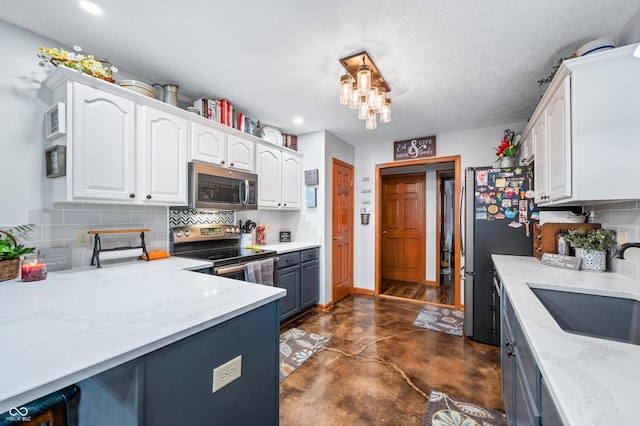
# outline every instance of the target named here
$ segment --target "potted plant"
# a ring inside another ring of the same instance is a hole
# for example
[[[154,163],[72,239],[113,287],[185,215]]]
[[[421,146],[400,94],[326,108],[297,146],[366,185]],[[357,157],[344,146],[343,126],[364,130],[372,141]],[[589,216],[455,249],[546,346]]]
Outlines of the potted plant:
[[[580,269],[594,271],[606,271],[606,251],[615,240],[615,231],[607,229],[595,229],[589,230],[582,228],[573,230],[569,230],[569,234],[566,238],[569,245],[575,249],[576,254],[581,260]]]
[[[517,157],[519,149],[519,142],[522,135],[515,136],[515,132],[509,129],[506,129],[500,143],[496,149],[496,156],[498,156],[498,161],[500,161],[500,166],[504,168],[514,167],[517,166]]]
[[[11,228],[5,231],[0,230],[0,282],[16,278],[18,276],[20,268],[20,258],[22,255],[35,252],[35,248],[31,247],[26,247],[22,244],[18,244],[15,236],[33,230],[35,226],[31,224],[26,225],[22,225]]]

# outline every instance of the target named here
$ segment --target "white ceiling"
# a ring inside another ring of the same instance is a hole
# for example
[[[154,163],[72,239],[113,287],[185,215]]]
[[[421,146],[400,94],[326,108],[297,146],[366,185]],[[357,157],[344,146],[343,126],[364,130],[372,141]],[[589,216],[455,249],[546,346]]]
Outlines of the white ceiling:
[[[326,129],[354,146],[528,120],[544,91],[535,81],[547,76],[560,58],[568,56],[585,43],[604,36],[616,36],[638,9],[638,0],[542,0],[534,1],[488,0],[479,1],[447,0],[361,1],[339,0],[308,1],[292,0],[249,1],[183,0],[95,0],[106,12],[100,17],[89,15],[78,7],[77,0],[0,0],[0,18],[54,39],[64,47],[82,45],[84,52],[108,59],[115,65],[145,77],[147,82],[179,84],[180,94],[189,98],[226,98],[247,115],[279,128],[285,133],[299,134]],[[374,130],[365,130],[355,111],[338,103],[338,79],[344,72],[338,59],[366,48],[392,88],[393,119]],[[292,124],[296,115],[305,119],[302,125]]]

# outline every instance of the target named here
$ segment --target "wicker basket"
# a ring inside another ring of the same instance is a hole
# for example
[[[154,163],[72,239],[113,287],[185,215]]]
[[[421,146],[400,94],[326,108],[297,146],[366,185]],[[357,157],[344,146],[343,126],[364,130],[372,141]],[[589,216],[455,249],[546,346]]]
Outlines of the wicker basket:
[[[0,261],[0,282],[5,281],[16,278],[19,274],[20,266],[20,258],[10,260]],[[14,247],[18,244],[12,234],[0,230],[0,233],[4,234],[11,239]]]

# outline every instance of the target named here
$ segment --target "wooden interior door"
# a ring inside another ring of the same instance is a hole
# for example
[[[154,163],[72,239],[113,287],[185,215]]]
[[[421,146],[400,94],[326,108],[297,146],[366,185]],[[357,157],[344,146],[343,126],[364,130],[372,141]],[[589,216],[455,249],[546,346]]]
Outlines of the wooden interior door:
[[[332,255],[332,299],[334,303],[351,294],[353,287],[353,229],[354,213],[353,198],[353,166],[333,158],[332,171]]]
[[[382,176],[381,233],[381,254],[382,278],[392,280],[425,283],[426,279],[425,230],[425,173]]]

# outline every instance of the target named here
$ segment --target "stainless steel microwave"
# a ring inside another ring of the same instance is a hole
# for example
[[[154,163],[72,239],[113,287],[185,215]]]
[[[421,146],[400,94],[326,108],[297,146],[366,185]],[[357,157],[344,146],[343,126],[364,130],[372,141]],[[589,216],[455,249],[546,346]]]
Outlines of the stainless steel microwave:
[[[189,162],[189,208],[203,208],[223,210],[244,210],[257,209],[258,178],[256,174],[234,170],[218,166],[197,162]]]

